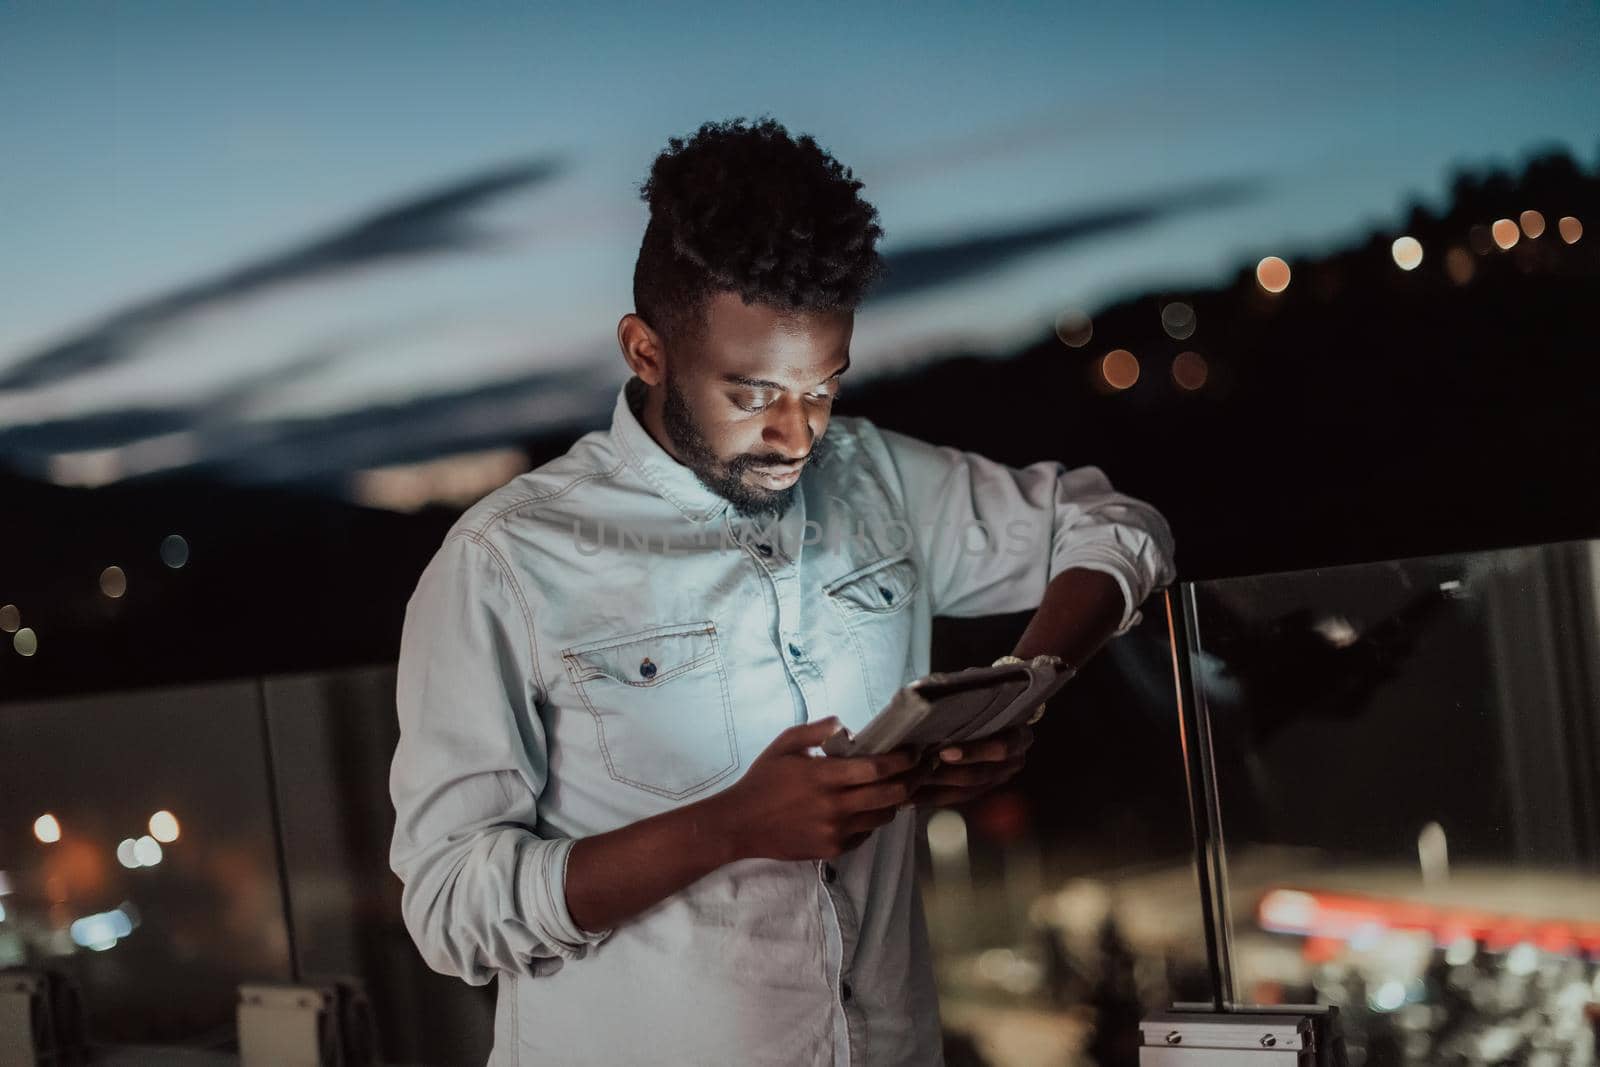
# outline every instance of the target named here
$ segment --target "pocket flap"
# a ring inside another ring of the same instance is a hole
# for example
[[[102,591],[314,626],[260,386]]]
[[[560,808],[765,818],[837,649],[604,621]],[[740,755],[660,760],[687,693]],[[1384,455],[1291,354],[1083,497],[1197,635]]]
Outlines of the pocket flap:
[[[843,607],[852,610],[886,613],[897,611],[907,603],[918,586],[918,575],[914,562],[903,554],[876,561],[830,582],[824,586],[824,592]]]
[[[603,676],[624,684],[642,687],[658,685],[716,656],[716,634],[714,622],[701,622],[662,626],[586,643],[563,650],[562,657],[569,674],[575,682],[584,682]]]

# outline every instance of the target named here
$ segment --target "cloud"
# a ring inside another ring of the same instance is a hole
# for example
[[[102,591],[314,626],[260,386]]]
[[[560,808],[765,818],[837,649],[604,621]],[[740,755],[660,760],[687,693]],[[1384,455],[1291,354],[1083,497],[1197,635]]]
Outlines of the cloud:
[[[548,159],[506,165],[444,186],[419,197],[408,199],[287,251],[220,274],[111,315],[74,336],[33,353],[0,374],[0,391],[38,387],[127,359],[143,341],[187,315],[274,286],[393,259],[462,250],[483,244],[493,236],[472,223],[470,215],[477,206],[513,190],[546,183],[562,170],[562,164]]]
[[[929,243],[885,254],[887,274],[869,294],[870,301],[898,297],[957,282],[1000,268],[1013,260],[1050,248],[1150,224],[1180,214],[1229,206],[1255,196],[1263,186],[1260,181],[1230,180],[1202,184],[1158,196],[1045,218],[1014,228],[981,233],[952,241]]]
[[[537,372],[460,389],[323,415],[256,420],[223,417],[212,399],[202,405],[161,410],[126,409],[0,430],[0,452],[7,464],[32,477],[56,478],[62,471],[87,470],[86,482],[101,484],[181,473],[241,484],[290,483],[338,485],[353,470],[409,462],[541,436],[561,426],[591,428],[606,421],[624,370],[609,349],[596,351],[573,368]]]

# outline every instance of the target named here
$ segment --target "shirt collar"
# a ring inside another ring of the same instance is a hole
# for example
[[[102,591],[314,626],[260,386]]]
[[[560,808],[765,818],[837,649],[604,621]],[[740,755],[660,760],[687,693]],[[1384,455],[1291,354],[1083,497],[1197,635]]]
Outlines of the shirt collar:
[[[619,389],[614,408],[611,433],[628,462],[655,491],[675,506],[691,521],[701,522],[716,518],[728,507],[729,501],[705,486],[691,470],[664,450],[640,422],[629,403],[630,391],[638,390],[641,402],[645,383],[636,376],[631,376]]]

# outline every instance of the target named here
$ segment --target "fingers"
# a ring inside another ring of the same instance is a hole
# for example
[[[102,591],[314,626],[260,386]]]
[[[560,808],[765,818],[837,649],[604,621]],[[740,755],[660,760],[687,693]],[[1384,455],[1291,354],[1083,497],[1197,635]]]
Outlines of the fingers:
[[[927,780],[923,789],[949,787],[969,788],[996,784],[1008,780],[1020,771],[1026,761],[1020,757],[994,762],[982,761],[965,764],[944,765],[936,768]]]
[[[976,788],[956,787],[925,789],[917,794],[916,803],[921,807],[944,807],[964,803],[981,795],[994,785]]]
[[[916,751],[902,747],[880,755],[829,758],[819,770],[829,784],[845,787],[865,784],[900,774],[916,766],[918,761]]]
[[[939,757],[945,763],[965,764],[1003,761],[1020,757],[1032,743],[1033,735],[1031,728],[1024,724],[986,738],[950,746],[940,750]]]
[[[789,727],[780,733],[768,746],[768,751],[777,753],[803,752],[822,743],[841,727],[837,716],[830,716],[826,718]]]
[[[845,790],[840,794],[841,802],[847,810],[866,811],[897,807],[911,797],[918,783],[907,776],[901,776],[891,780],[853,787]]]

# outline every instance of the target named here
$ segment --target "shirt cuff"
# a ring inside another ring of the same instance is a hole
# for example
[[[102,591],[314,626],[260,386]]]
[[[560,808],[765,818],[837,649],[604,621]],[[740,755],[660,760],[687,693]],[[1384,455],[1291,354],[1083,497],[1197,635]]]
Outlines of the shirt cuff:
[[[563,958],[580,959],[586,954],[588,946],[600,943],[612,933],[611,929],[590,932],[579,928],[568,910],[565,888],[567,863],[574,842],[573,838],[550,838],[543,842],[537,873],[528,891],[535,895],[530,914],[547,917],[552,950]]]
[[[1125,634],[1142,621],[1142,613],[1137,609],[1143,598],[1136,599],[1133,585],[1128,573],[1138,574],[1136,564],[1104,546],[1090,545],[1078,547],[1070,556],[1058,562],[1055,570],[1056,575],[1072,568],[1079,568],[1107,574],[1114,579],[1124,598],[1124,610],[1118,626],[1110,636],[1114,638]]]

